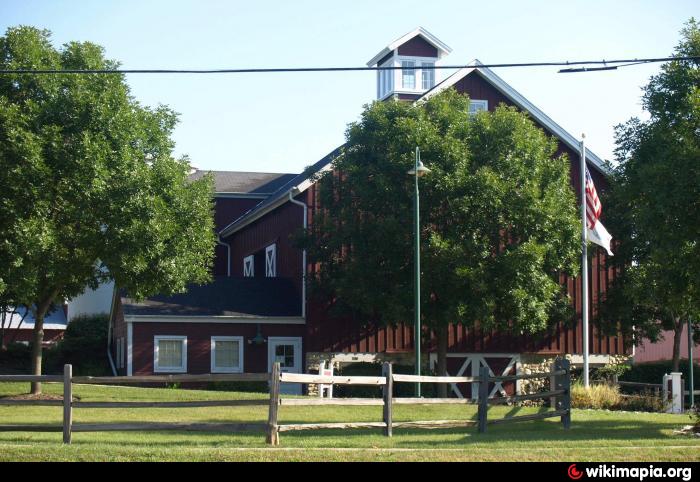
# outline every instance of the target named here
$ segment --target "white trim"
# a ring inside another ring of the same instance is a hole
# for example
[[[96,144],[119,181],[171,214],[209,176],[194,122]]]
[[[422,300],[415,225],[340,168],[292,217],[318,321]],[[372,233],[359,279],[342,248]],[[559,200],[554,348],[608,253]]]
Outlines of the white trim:
[[[211,336],[210,347],[210,373],[243,373],[244,361],[244,340],[242,336]],[[237,341],[239,344],[239,363],[238,367],[230,368],[232,367],[216,367],[215,363],[216,357],[215,359],[216,341]]]
[[[254,255],[252,254],[243,258],[243,277],[255,277],[255,268]]]
[[[475,71],[479,74],[490,84],[522,110],[527,112],[539,123],[576,153],[580,148],[579,141],[528,100],[491,70],[483,66],[480,60],[476,59],[469,63],[474,66],[460,69],[424,95],[419,101],[423,101],[454,85],[460,80]],[[587,154],[586,159],[594,167],[603,174],[607,176],[611,173],[602,159],[588,149],[586,149]]]
[[[225,246],[227,249],[227,264],[226,269],[227,273],[227,277],[231,277],[231,248],[230,244],[226,243],[221,240],[220,236],[217,236],[217,240],[216,240],[218,245]]]
[[[125,318],[125,322],[130,326],[134,323],[207,323],[240,324],[290,324],[292,325],[305,324],[304,318],[300,317],[256,317],[250,316],[246,317],[228,316],[197,316],[185,315],[181,316],[167,315],[131,315]]]
[[[384,57],[402,45],[418,35],[422,36],[426,41],[435,47],[438,51],[438,58],[442,58],[453,50],[443,42],[422,27],[419,27],[395,40],[374,56],[371,60],[366,63],[370,67],[375,65]]]
[[[271,277],[273,278],[277,276],[276,265],[276,244],[274,243],[266,247],[265,252],[265,277]]]
[[[179,335],[154,335],[154,358],[153,367],[154,373],[187,373],[187,337]],[[182,362],[180,366],[176,367],[160,367],[158,362],[159,358],[159,341],[181,341],[182,357]]]
[[[132,376],[133,372],[133,324],[128,322],[127,327],[127,376]]]
[[[307,273],[307,250],[303,248],[302,253],[302,310],[301,315],[303,319],[306,319],[306,295]],[[295,200],[290,190],[289,197],[289,201],[293,204],[303,207],[303,227],[305,231],[308,227],[308,206],[304,202]]]

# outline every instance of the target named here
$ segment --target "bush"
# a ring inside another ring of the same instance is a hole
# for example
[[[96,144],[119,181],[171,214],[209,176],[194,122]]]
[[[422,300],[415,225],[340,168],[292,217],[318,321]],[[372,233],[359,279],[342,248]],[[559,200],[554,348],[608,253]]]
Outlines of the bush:
[[[46,365],[47,370],[62,372],[62,364],[72,364],[74,375],[92,376],[111,375],[111,372],[107,356],[107,343],[109,318],[107,314],[101,315],[78,316],[72,319],[68,325],[63,338],[47,355]]]
[[[672,371],[672,361],[662,361],[631,365],[630,370],[620,377],[620,380],[626,381],[648,383],[661,384],[664,375]],[[700,365],[694,363],[694,381],[696,390],[700,389]],[[688,360],[681,360],[680,370],[683,375],[684,380],[688,379]],[[687,388],[687,380],[685,383]]]
[[[622,402],[622,398],[618,387],[605,384],[600,384],[592,385],[587,389],[580,383],[574,383],[571,388],[571,404],[572,408],[589,409],[612,409],[619,408]]]
[[[621,406],[618,408],[622,410],[633,411],[658,412],[663,412],[665,408],[663,400],[653,392],[647,390],[634,395],[622,395]]]
[[[8,344],[6,350],[0,350],[0,365],[3,370],[22,372],[29,372],[31,365],[30,360],[31,348],[28,344],[16,342]]]

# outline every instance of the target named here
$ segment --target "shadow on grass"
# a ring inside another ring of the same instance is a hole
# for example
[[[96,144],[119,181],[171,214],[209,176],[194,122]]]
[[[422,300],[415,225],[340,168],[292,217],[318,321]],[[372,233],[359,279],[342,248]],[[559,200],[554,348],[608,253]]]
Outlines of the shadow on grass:
[[[639,420],[611,421],[584,421],[574,422],[568,431],[558,421],[531,421],[488,427],[486,433],[480,435],[475,428],[417,429],[394,429],[394,438],[383,437],[381,429],[326,429],[284,432],[280,434],[282,447],[335,447],[352,448],[375,447],[433,449],[478,446],[485,448],[505,448],[527,443],[535,447],[546,448],[555,445],[562,449],[581,447],[580,441],[589,441],[588,447],[594,448],[597,442],[604,445],[625,445],[618,442],[637,443],[654,447],[649,441],[659,441],[658,448],[669,442],[700,446],[688,440],[673,436],[669,432],[680,425],[676,422],[659,422]],[[179,447],[220,448],[248,448],[265,447],[265,434],[261,432],[233,433],[216,432],[164,431],[126,432],[109,432],[75,433],[73,439],[73,445],[79,447],[100,446],[107,450],[111,447],[134,449],[162,449]],[[36,434],[1,437],[3,442],[28,443],[60,443],[60,434]],[[221,420],[201,420],[197,423],[221,423]],[[297,423],[290,419],[283,423]]]

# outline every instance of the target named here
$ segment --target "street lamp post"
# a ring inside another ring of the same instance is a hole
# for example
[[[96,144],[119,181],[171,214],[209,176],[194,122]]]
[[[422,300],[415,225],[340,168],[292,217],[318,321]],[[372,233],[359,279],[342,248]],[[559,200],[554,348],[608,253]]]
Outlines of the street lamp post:
[[[414,335],[415,357],[415,375],[421,376],[421,334],[420,311],[421,307],[420,294],[420,233],[419,210],[419,193],[418,178],[427,174],[431,171],[424,166],[420,159],[420,152],[419,147],[416,147],[414,169],[408,171],[408,174],[414,176],[415,183],[414,202],[414,273],[414,299],[415,303],[414,316]],[[421,385],[419,380],[416,384],[416,397],[421,397]]]

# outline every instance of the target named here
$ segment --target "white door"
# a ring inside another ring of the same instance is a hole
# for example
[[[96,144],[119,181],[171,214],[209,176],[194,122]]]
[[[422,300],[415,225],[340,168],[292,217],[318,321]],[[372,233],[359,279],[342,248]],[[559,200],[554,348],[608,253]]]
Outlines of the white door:
[[[270,373],[275,362],[280,362],[281,371],[285,373],[302,373],[301,369],[302,359],[301,355],[302,351],[302,341],[301,337],[268,337],[268,370]],[[281,393],[286,394],[300,395],[302,392],[301,384],[297,383],[282,383],[280,389]]]

